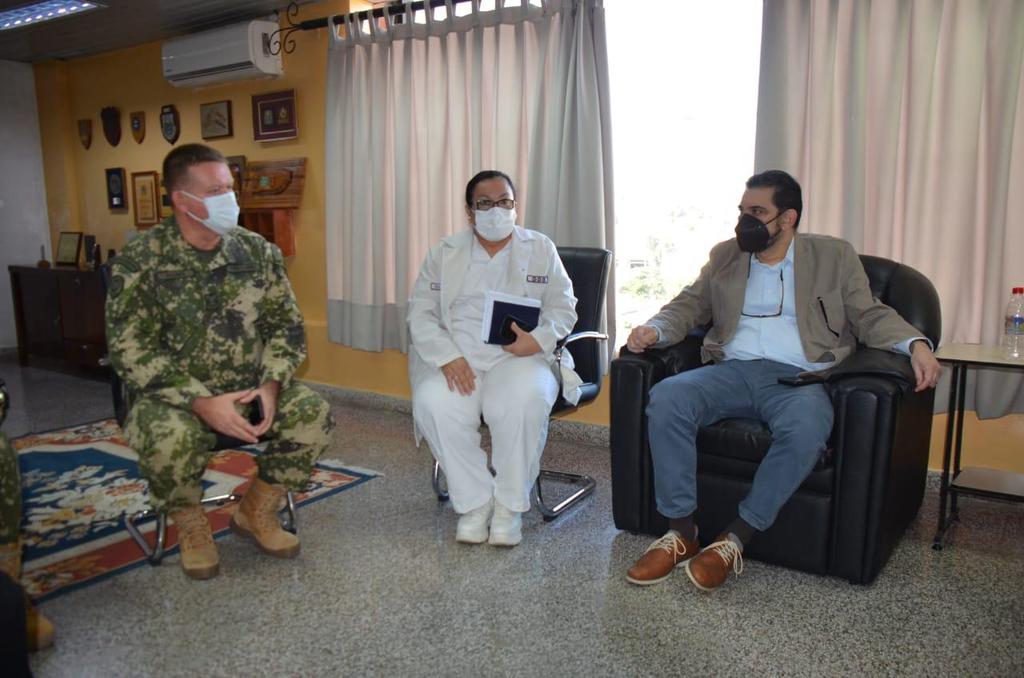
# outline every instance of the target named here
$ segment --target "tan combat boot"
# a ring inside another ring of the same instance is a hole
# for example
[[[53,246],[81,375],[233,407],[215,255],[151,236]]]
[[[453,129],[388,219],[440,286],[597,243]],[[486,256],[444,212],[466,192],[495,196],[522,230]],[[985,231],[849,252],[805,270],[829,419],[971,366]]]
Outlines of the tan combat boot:
[[[271,485],[257,478],[253,483],[241,502],[232,519],[231,526],[235,532],[255,540],[262,551],[274,557],[289,558],[295,557],[300,551],[299,537],[282,529],[277,513],[282,504],[288,490],[282,485]]]
[[[54,631],[54,626],[34,605],[26,593],[25,595],[26,625],[28,649],[33,652],[49,648],[53,645]],[[21,548],[20,543],[0,545],[0,570],[12,578],[17,584],[20,580],[21,568]]]
[[[181,564],[185,574],[191,578],[201,580],[215,577],[219,572],[219,556],[205,512],[201,506],[192,506],[171,513],[170,518],[177,527],[181,558]]]
[[[0,571],[6,574],[17,583],[20,579],[21,569],[21,546],[19,542],[8,544],[4,544],[0,545]]]

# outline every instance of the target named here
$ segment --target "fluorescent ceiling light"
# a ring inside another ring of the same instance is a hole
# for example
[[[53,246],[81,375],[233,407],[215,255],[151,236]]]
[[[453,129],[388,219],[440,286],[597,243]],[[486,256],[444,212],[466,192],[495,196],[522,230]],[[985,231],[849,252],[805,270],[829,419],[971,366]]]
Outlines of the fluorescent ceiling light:
[[[43,2],[39,2],[13,9],[0,12],[0,31],[14,29],[37,24],[50,20],[80,14],[91,10],[105,8],[103,4],[91,1],[73,0],[48,0]]]

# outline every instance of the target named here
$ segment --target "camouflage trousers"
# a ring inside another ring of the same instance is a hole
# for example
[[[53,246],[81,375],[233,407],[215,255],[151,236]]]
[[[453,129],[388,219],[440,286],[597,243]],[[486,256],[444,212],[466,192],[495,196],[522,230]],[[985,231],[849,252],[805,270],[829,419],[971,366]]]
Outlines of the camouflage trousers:
[[[199,503],[202,497],[201,477],[214,452],[217,436],[204,422],[191,412],[152,398],[143,397],[134,404],[127,417],[125,430],[129,443],[138,453],[141,474],[148,481],[151,505],[158,511],[168,512]],[[266,435],[267,445],[265,452],[258,457],[259,478],[271,484],[281,484],[292,490],[301,490],[310,476],[313,466],[328,446],[330,432],[334,425],[328,403],[316,392],[295,381],[279,393],[275,421]]]
[[[22,515],[20,474],[18,464],[17,455],[4,434],[0,433],[0,546],[18,542]]]

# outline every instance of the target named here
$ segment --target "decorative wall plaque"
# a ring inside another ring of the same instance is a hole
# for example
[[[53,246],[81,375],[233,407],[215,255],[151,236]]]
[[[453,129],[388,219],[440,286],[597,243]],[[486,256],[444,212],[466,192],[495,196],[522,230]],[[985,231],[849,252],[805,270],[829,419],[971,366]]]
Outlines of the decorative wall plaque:
[[[84,119],[82,120],[78,120],[78,129],[80,142],[87,151],[90,148],[92,140],[92,123],[91,119]]]
[[[141,112],[134,112],[130,114],[130,124],[132,135],[136,142],[141,144],[145,137],[145,113],[140,111]]]
[[[166,105],[161,108],[160,118],[161,132],[164,139],[173,145],[178,139],[180,135],[180,117],[175,105]]]
[[[108,142],[113,146],[117,146],[121,138],[121,134],[120,113],[118,108],[114,107],[106,107],[101,110],[101,118],[104,135]]]
[[[306,157],[285,160],[249,162],[244,170],[241,203],[242,209],[298,209],[304,187]]]
[[[124,168],[111,168],[106,170],[106,181],[108,201],[108,207],[111,209],[123,209],[127,207],[125,196],[125,172]]]

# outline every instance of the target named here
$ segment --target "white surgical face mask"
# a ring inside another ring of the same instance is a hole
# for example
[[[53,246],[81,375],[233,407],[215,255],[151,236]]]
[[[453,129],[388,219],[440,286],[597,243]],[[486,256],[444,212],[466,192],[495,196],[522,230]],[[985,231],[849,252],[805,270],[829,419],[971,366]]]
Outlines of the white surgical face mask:
[[[495,206],[487,211],[475,210],[475,230],[481,237],[490,242],[498,242],[506,238],[512,233],[516,218],[516,208],[508,209]]]
[[[186,212],[192,217],[217,234],[223,236],[236,227],[240,210],[234,192],[232,191],[205,198],[201,198],[185,191],[181,192],[186,195],[202,202],[206,208],[208,215],[207,219],[202,219],[190,211]]]

